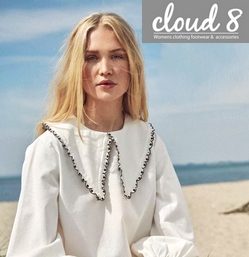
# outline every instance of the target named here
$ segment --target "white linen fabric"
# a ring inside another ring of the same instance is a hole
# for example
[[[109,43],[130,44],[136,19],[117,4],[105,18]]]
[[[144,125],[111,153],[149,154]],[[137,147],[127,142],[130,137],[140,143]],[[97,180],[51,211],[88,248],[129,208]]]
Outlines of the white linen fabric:
[[[137,180],[141,173],[141,169],[146,157],[152,137],[153,132],[148,123],[137,120],[132,120],[127,114],[123,129],[109,133],[94,131],[82,126],[80,130],[83,140],[79,136],[75,118],[60,123],[48,123],[49,129],[40,136],[27,148],[22,173],[22,188],[8,250],[7,257],[130,257],[134,256],[155,257],[194,257],[198,256],[193,240],[193,231],[179,183],[165,146],[158,134],[153,141],[153,146],[141,179]],[[111,134],[114,140],[110,145],[110,151],[106,176],[102,176],[108,147],[108,139]],[[121,181],[117,163],[121,163],[123,187]],[[132,192],[130,200],[123,195]],[[106,198],[102,201],[97,199],[96,195]],[[81,177],[85,180],[89,188],[82,182]],[[106,194],[102,191],[104,186]]]

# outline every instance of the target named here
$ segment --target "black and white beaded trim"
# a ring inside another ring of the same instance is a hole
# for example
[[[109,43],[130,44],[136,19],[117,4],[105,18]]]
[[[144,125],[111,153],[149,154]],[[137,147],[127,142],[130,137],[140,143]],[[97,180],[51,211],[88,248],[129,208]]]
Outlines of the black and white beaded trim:
[[[147,152],[145,156],[145,160],[144,161],[140,172],[138,177],[135,182],[135,185],[131,192],[127,193],[125,188],[125,184],[123,178],[123,171],[121,167],[120,158],[120,152],[117,143],[111,133],[107,133],[109,138],[114,144],[118,155],[117,157],[118,165],[118,169],[120,173],[120,179],[123,191],[125,198],[130,199],[135,192],[137,191],[138,187],[138,183],[142,178],[145,171],[145,169],[149,161],[149,160],[151,153],[151,149],[152,149],[155,137],[155,130],[151,123],[149,123],[151,128],[151,134],[149,146]]]
[[[135,185],[131,192],[127,193],[125,188],[125,184],[123,178],[123,171],[121,167],[120,158],[120,154],[117,143],[113,136],[109,132],[107,133],[108,137],[107,149],[105,158],[104,167],[102,172],[101,187],[103,195],[103,196],[98,195],[88,183],[87,181],[79,170],[76,164],[74,156],[73,156],[68,147],[61,137],[45,123],[42,123],[43,129],[47,130],[53,134],[59,141],[64,149],[71,160],[73,164],[73,167],[76,173],[80,176],[82,181],[91,194],[95,195],[96,199],[101,201],[105,200],[106,193],[105,184],[107,172],[109,164],[109,161],[111,149],[111,144],[114,143],[118,156],[117,155],[118,163],[118,169],[120,173],[120,179],[123,191],[125,198],[130,199],[132,195],[133,194],[137,191],[138,187],[138,183],[142,178],[149,160],[155,137],[155,130],[150,122],[151,131],[150,140],[150,141],[148,149],[140,172],[138,177],[135,182]]]
[[[81,178],[81,180],[85,185],[85,186],[89,191],[92,194],[96,196],[97,200],[101,200],[103,201],[105,199],[105,171],[103,171],[102,181],[102,188],[103,194],[104,196],[99,196],[88,183],[79,170],[76,164],[74,156],[73,156],[68,147],[61,137],[45,123],[42,123],[43,128],[46,130],[47,130],[53,134],[59,141],[64,149],[71,160],[73,164],[73,167],[78,176],[82,177]],[[104,170],[107,170],[107,166],[105,166]]]

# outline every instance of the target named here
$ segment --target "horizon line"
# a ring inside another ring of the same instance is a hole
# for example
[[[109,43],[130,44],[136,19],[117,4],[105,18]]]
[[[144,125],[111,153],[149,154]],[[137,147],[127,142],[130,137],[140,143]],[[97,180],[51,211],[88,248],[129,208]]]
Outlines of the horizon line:
[[[249,166],[249,160],[244,160],[242,161],[224,161],[206,162],[201,162],[199,163],[191,162],[180,164],[182,163],[173,163],[173,166],[175,167],[179,167],[196,166],[209,166],[226,165],[239,165],[243,164],[246,165],[248,164]],[[17,178],[21,177],[21,173],[19,174],[14,174],[10,175],[0,174],[0,179],[8,179]]]

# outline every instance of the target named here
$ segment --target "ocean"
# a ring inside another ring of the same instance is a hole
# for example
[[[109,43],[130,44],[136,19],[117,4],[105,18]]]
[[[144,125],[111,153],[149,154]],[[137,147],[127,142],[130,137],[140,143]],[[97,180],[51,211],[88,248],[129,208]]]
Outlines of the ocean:
[[[225,182],[234,181],[245,180],[249,180],[249,162],[234,163],[226,162],[220,162],[222,163],[206,164],[195,164],[179,165],[175,165],[175,169],[178,176],[180,182],[182,186],[200,184]],[[19,197],[21,185],[21,177],[0,177],[0,201],[17,201]]]

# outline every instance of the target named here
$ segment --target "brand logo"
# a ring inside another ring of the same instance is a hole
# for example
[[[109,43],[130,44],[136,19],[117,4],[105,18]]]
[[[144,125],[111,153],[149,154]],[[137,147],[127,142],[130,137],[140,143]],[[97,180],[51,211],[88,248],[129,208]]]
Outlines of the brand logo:
[[[218,4],[213,4],[211,8],[209,13],[209,17],[201,21],[196,17],[192,22],[191,18],[186,18],[186,20],[182,17],[178,17],[174,22],[172,26],[169,25],[170,20],[171,21],[174,10],[174,2],[170,2],[166,8],[165,13],[163,18],[159,16],[154,19],[152,23],[153,30],[156,32],[160,32],[164,30],[169,33],[173,31],[179,32],[184,29],[187,31],[194,31],[196,32],[209,30],[214,32],[220,27],[221,23],[214,24],[217,16],[218,10]],[[228,15],[230,19],[226,26],[227,31],[234,32],[238,30],[239,26],[238,19],[242,15],[243,11],[237,8],[235,8],[228,11]]]
[[[152,8],[150,0],[143,0],[143,42],[191,42],[245,42],[245,37],[249,43],[249,33],[245,33],[247,25],[245,25],[249,18],[244,14],[248,14],[249,7],[249,3],[245,4],[247,0],[236,0],[236,2],[229,0],[220,0],[219,3],[214,2],[212,4],[210,0],[184,0],[186,1],[177,0],[169,2],[165,1],[153,1],[153,3],[159,5]]]

